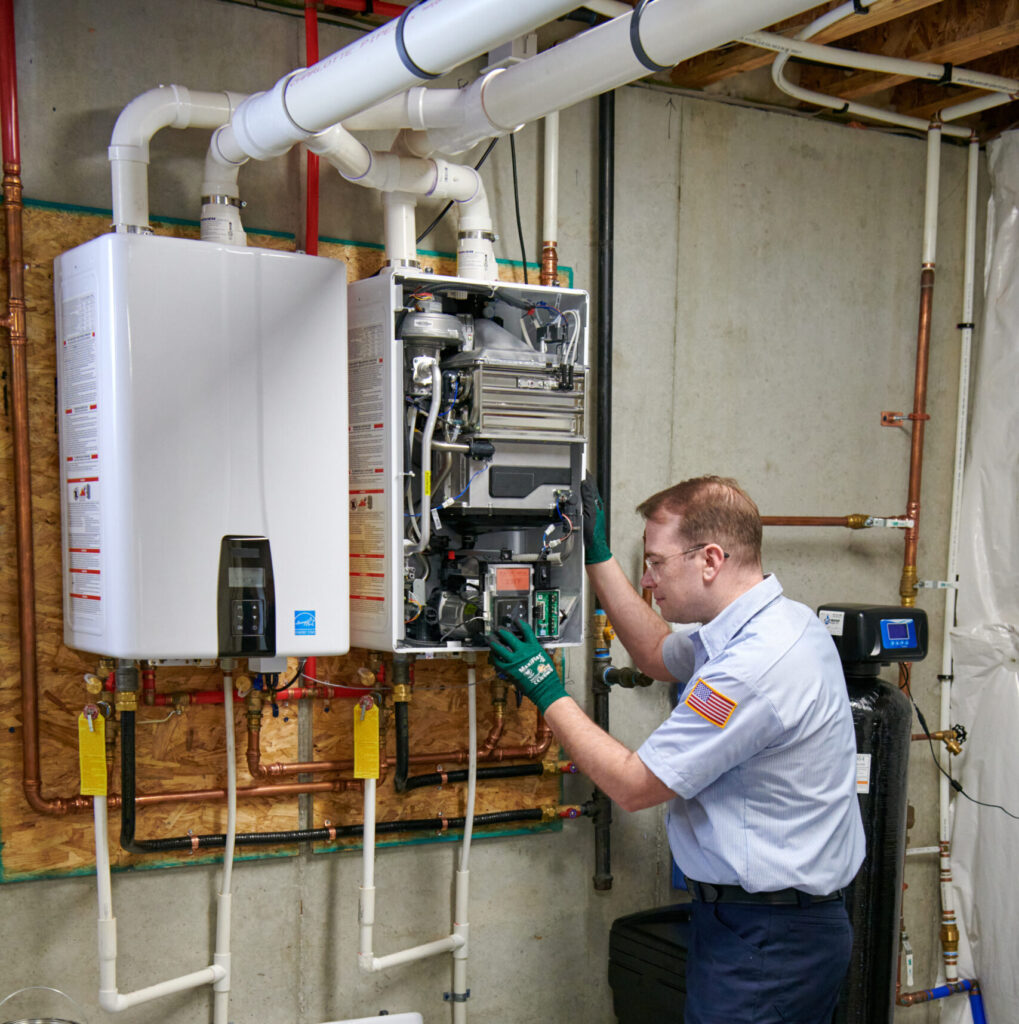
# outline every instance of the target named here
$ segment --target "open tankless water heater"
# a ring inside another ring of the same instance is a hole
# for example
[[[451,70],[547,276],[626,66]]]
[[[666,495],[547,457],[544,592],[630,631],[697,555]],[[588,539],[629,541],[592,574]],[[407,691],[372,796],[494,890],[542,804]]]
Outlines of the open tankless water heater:
[[[483,637],[494,628],[524,618],[548,646],[576,645],[583,641],[583,545],[580,500],[586,445],[588,295],[575,289],[471,281],[388,267],[375,277],[350,284],[349,293],[351,641],[354,645],[399,652],[443,652],[487,646]]]
[[[284,252],[127,233],[102,235],[55,260],[55,281],[65,644],[82,650],[124,658],[208,658],[243,655],[343,653],[349,648],[348,594],[346,268],[340,261]]]

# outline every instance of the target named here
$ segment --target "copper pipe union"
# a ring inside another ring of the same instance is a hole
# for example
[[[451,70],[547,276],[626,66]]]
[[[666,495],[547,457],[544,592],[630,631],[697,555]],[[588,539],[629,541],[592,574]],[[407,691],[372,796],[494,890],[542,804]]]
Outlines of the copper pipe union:
[[[114,706],[118,713],[123,712],[137,712],[139,705],[137,691],[121,691],[117,690],[114,695]]]
[[[959,942],[959,931],[957,925],[953,924],[943,924],[940,930],[940,940],[944,951],[950,953],[957,953]]]

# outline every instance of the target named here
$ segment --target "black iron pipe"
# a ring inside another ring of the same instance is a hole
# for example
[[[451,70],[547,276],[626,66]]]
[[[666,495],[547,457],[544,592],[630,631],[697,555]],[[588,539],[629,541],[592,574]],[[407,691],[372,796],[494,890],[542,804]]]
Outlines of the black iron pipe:
[[[477,779],[497,779],[532,776],[541,776],[545,768],[541,762],[516,765],[496,765],[478,766],[477,771]],[[409,790],[448,783],[466,781],[470,772],[466,769],[459,769],[454,771],[423,774],[406,779],[405,789]]]
[[[598,254],[597,342],[596,363],[597,382],[596,439],[597,464],[596,480],[604,505],[606,538],[610,530],[612,347],[613,293],[615,100],[613,91],[599,96]],[[610,890],[612,885],[610,833],[611,823],[611,802],[603,792],[596,788],[592,796],[594,811],[595,870],[593,884],[596,891]],[[603,680],[604,660],[592,683],[594,720],[604,731],[609,731],[609,687]]]
[[[241,833],[234,836],[237,846],[260,846],[302,842],[329,841],[342,837],[359,836],[363,831],[363,824],[259,833]],[[143,849],[137,852],[190,850],[225,847],[226,834],[207,834],[198,836],[183,836],[146,840],[142,843]],[[463,828],[466,822],[464,817],[451,818],[430,818],[377,822],[375,828],[377,834],[417,831],[441,831]],[[474,826],[517,822],[542,821],[543,808],[527,808],[474,815]]]

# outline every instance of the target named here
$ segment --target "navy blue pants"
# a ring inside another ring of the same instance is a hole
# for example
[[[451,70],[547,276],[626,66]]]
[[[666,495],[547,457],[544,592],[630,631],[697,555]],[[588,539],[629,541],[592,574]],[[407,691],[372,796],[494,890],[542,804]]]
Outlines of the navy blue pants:
[[[843,902],[834,901],[801,907],[695,901],[692,905],[691,938],[686,974],[687,997],[684,1024],[830,1024],[840,988],[848,967],[852,943],[852,930]]]

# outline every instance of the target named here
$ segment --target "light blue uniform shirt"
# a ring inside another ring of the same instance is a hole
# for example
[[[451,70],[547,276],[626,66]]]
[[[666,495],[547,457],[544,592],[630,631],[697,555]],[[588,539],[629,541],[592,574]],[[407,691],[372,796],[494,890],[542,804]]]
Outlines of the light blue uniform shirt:
[[[808,607],[783,597],[778,580],[770,575],[688,636],[676,632],[666,638],[662,656],[671,675],[687,684],[673,713],[637,751],[643,763],[679,797],[669,803],[667,830],[674,859],[686,875],[701,882],[739,885],[749,891],[772,891],[793,887],[819,896],[848,885],[864,858],[865,842],[856,792],[856,749],[854,727],[841,664],[831,636]]]

